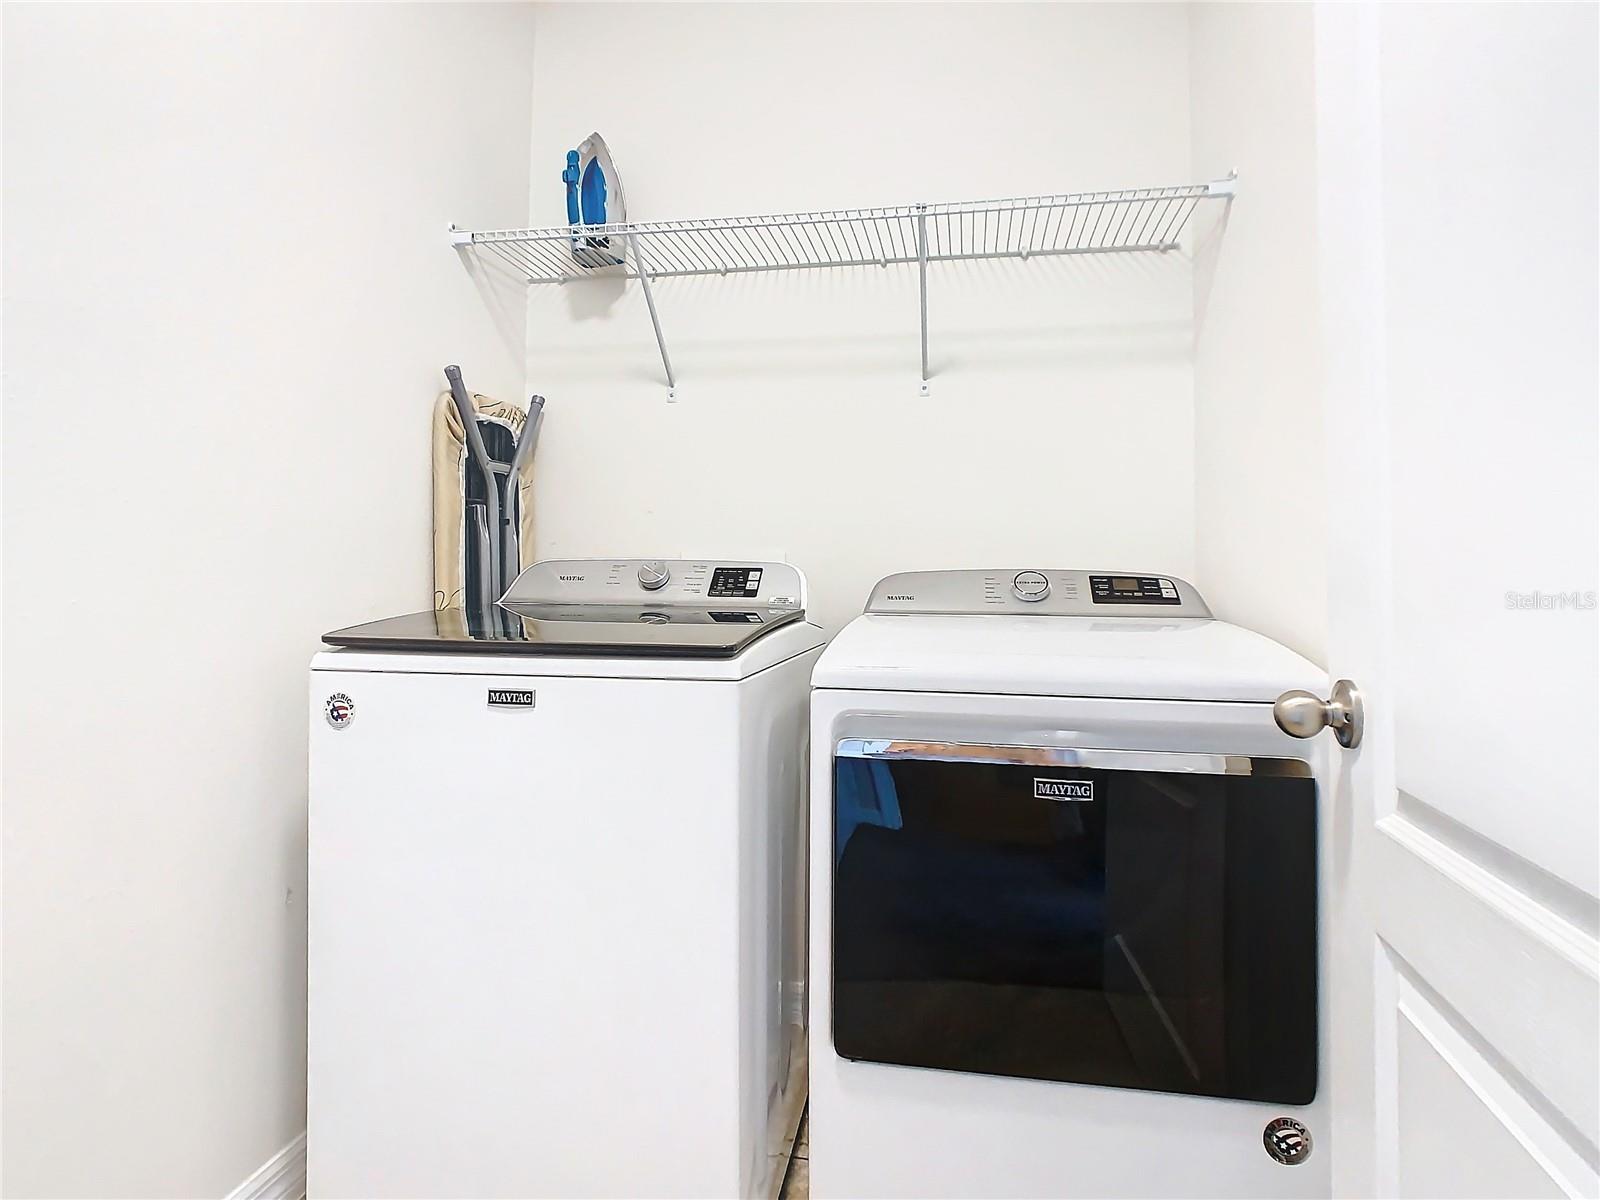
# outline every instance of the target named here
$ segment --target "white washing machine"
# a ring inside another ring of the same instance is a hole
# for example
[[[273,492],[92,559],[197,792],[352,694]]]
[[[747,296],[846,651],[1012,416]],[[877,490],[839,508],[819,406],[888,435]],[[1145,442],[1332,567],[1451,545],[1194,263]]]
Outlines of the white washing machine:
[[[1325,672],[1271,640],[1213,618],[1196,590],[1177,577],[1113,572],[973,570],[891,575],[821,657],[813,676],[811,867],[811,1186],[814,1197],[1327,1197],[1329,1189],[1324,1020],[1319,1014],[1320,749],[1277,728],[1272,703],[1286,689],[1326,690]]]
[[[488,628],[470,628],[461,611],[419,613],[334,632],[311,666],[308,1164],[311,1197],[604,1196],[768,1197],[776,1194],[805,1095],[804,973],[807,696],[810,672],[825,638],[805,617],[802,575],[783,563],[586,560],[537,563],[512,585]]]

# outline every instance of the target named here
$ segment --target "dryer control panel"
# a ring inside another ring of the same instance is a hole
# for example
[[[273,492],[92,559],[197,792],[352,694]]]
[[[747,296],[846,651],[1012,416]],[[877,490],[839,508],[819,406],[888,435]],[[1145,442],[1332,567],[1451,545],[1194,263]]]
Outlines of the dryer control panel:
[[[964,570],[909,572],[889,576],[875,585],[866,612],[965,615],[1024,615],[1210,618],[1213,614],[1193,586],[1176,576],[1133,572],[1017,568],[1001,570]]]
[[[544,560],[525,569],[508,589],[501,603],[519,610],[538,606],[641,605],[657,608],[677,606],[799,610],[804,608],[804,580],[796,566],[774,562],[649,559]]]

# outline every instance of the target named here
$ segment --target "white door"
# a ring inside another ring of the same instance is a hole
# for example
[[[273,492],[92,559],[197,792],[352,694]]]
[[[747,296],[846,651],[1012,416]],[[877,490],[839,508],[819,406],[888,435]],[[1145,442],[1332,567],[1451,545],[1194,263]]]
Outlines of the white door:
[[[1341,1196],[1596,1196],[1600,1091],[1596,729],[1597,401],[1597,10],[1593,5],[1319,6],[1317,19],[1319,230],[1330,447],[1330,668],[1361,686],[1368,711],[1364,743],[1353,751],[1329,745],[1336,762],[1331,978],[1334,1194]]]

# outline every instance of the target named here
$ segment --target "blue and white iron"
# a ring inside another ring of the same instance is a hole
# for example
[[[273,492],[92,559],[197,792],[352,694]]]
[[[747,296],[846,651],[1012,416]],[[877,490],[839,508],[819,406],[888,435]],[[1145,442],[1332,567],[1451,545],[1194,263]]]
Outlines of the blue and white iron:
[[[568,222],[570,226],[615,224],[626,221],[625,201],[620,178],[603,138],[596,132],[584,140],[576,150],[569,151],[562,177],[566,190]],[[575,236],[571,237],[571,250],[574,260],[581,266],[592,269],[619,266],[624,263],[623,246],[608,236]]]

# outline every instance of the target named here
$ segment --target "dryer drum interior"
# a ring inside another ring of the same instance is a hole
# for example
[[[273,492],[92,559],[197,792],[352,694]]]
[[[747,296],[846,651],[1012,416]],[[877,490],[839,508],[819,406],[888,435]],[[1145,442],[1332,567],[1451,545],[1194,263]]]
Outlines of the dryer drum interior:
[[[1317,1087],[1317,790],[1306,764],[1293,760],[1140,753],[1123,766],[1117,752],[841,741],[834,760],[834,1049],[845,1058],[969,1072],[1288,1104],[1309,1104]]]

